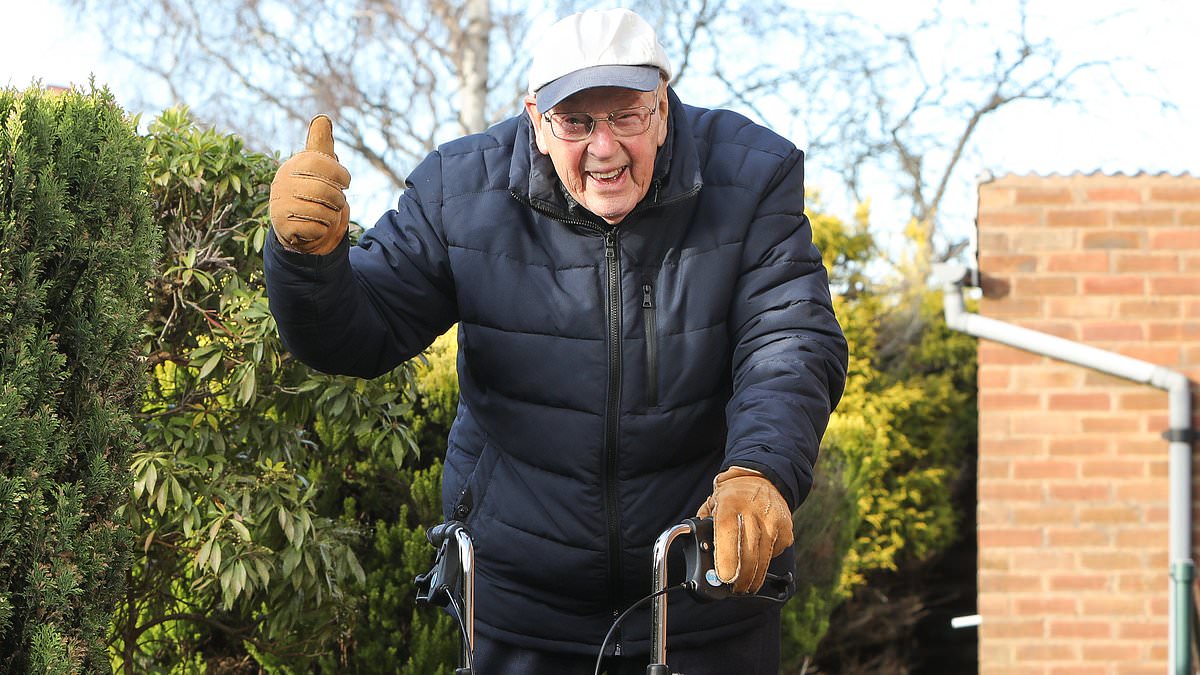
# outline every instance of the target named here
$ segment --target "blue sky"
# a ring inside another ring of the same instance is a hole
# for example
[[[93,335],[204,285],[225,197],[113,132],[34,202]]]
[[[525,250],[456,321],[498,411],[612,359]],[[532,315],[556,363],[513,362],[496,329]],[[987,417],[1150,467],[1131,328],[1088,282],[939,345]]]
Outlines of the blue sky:
[[[1052,110],[1037,104],[1016,105],[980,128],[975,151],[966,159],[954,197],[946,206],[947,212],[964,223],[973,219],[974,177],[985,171],[998,175],[1009,173],[1189,173],[1200,177],[1200,78],[1195,63],[1196,43],[1200,34],[1200,1],[1181,0],[1030,0],[1028,6],[1035,33],[1050,35],[1071,58],[1123,59],[1123,77],[1135,97],[1085,100],[1082,109]],[[6,25],[0,38],[0,85],[24,87],[36,78],[47,84],[86,83],[90,73],[113,90],[120,102],[146,97],[140,88],[147,86],[127,64],[105,56],[101,36],[71,21],[55,3],[35,0],[4,0]],[[847,7],[865,13],[886,26],[900,29],[916,20],[932,0],[886,1],[880,0],[806,0],[804,7]],[[990,12],[996,3],[947,0],[943,5],[975,12]],[[395,196],[379,199],[365,194],[359,198],[383,209]],[[1170,99],[1178,108],[1164,111],[1150,98]],[[1098,28],[1092,22],[1102,17],[1110,18]],[[376,215],[358,211],[370,223]],[[872,197],[886,204],[887,194]],[[803,147],[804,138],[792,138]]]

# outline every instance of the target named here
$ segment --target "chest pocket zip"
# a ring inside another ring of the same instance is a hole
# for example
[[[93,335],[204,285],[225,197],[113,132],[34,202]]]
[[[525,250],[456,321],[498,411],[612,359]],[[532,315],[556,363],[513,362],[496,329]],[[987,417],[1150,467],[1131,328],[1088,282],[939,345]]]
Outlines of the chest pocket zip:
[[[654,291],[652,283],[647,278],[642,284],[642,304],[644,321],[646,369],[646,395],[648,408],[658,406],[658,382],[657,323],[656,310],[654,302]]]

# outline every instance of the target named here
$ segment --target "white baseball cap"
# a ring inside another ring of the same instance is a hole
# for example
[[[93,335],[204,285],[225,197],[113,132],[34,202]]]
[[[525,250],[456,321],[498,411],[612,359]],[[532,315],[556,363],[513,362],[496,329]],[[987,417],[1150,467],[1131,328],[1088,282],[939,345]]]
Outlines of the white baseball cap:
[[[534,45],[529,73],[528,92],[536,95],[538,113],[544,113],[572,94],[594,87],[618,87],[650,92],[657,87],[662,76],[671,77],[671,67],[664,49],[655,36],[653,28],[640,16],[627,9],[589,10],[563,18],[547,28]]]

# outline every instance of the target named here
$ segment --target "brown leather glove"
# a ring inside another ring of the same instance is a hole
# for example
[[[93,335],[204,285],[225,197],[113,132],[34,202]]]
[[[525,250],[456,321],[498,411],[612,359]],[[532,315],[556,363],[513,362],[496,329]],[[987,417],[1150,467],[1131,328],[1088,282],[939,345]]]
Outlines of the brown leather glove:
[[[350,174],[339,162],[334,152],[331,118],[318,114],[310,122],[305,150],[295,154],[281,165],[271,185],[269,213],[274,232],[281,245],[294,252],[324,255],[334,250],[345,236],[349,221],[349,210],[344,191],[350,185]]]
[[[732,584],[735,593],[756,593],[764,582],[770,560],[784,551],[793,541],[792,514],[784,498],[770,481],[757,471],[735,466],[717,475],[714,480],[713,493],[699,509],[696,515],[702,518],[712,516],[714,523],[714,552],[716,573],[723,582]]]

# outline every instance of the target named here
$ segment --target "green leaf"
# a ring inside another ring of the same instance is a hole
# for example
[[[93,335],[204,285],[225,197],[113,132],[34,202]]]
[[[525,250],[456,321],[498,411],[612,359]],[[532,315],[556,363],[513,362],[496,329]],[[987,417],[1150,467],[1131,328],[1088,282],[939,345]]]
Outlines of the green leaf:
[[[157,470],[153,461],[146,464],[145,483],[145,488],[148,494],[154,494],[155,488],[157,481]]]
[[[283,564],[282,571],[284,576],[290,576],[300,563],[302,556],[302,551],[296,547],[288,546],[283,553]]]
[[[360,584],[366,582],[366,575],[357,557],[353,551],[349,549],[346,549],[347,561],[355,578]]]
[[[216,541],[213,539],[207,539],[201,547],[197,555],[195,565],[198,570],[202,570],[208,562],[211,555],[213,545]]]
[[[215,350],[213,354],[204,362],[198,374],[198,379],[204,379],[220,364],[224,356],[223,351]]]
[[[232,518],[227,521],[239,535],[243,541],[248,543],[252,541],[251,534],[248,528],[236,518]]]
[[[239,391],[239,400],[244,403],[249,403],[253,398],[256,386],[256,374],[253,367],[247,367],[240,382]]]

